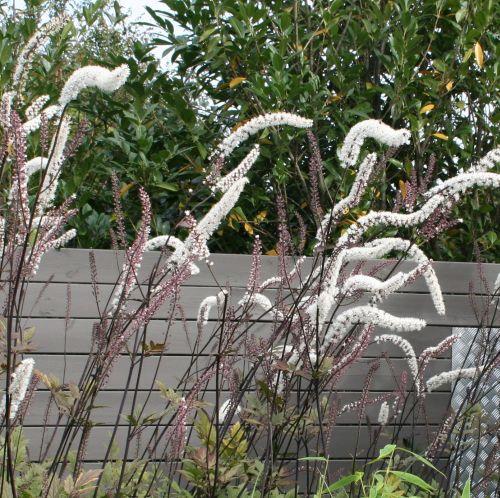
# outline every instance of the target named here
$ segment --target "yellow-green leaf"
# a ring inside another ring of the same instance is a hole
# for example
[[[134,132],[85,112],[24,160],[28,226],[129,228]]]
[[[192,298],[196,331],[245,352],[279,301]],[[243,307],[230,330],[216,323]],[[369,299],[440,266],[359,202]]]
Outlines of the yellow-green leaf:
[[[316,36],[327,33],[328,31],[327,27],[322,29],[318,30],[313,33],[313,36]]]
[[[433,132],[433,136],[442,140],[448,140],[449,137],[446,135],[442,133],[438,132],[434,133]]]
[[[407,184],[403,180],[399,180],[399,186],[401,193],[403,199],[406,199],[407,195]]]
[[[449,81],[446,85],[446,87],[447,91],[451,91],[453,87],[454,83],[453,81]]]
[[[419,114],[423,114],[429,112],[435,108],[435,105],[433,104],[426,104],[420,109]]]
[[[229,87],[232,88],[233,88],[240,84],[248,78],[245,77],[240,76],[233,78],[229,83]]]
[[[272,249],[268,251],[267,250],[266,255],[271,256],[277,256],[278,254],[276,250],[274,249]]]
[[[246,222],[245,221],[244,226],[245,231],[251,235],[254,233],[253,227],[248,223]]]
[[[484,53],[482,48],[479,42],[476,42],[474,49],[476,63],[481,69],[484,65]]]

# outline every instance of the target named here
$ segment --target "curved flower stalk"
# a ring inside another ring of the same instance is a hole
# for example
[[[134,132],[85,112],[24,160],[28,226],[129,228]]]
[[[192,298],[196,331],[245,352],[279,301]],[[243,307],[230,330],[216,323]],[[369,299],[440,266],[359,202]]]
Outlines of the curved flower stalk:
[[[350,277],[344,283],[340,293],[347,296],[354,294],[358,291],[365,291],[373,293],[373,302],[380,302],[388,296],[415,279],[419,275],[424,271],[426,264],[419,266],[407,273],[399,272],[388,279],[384,281],[368,275],[361,274],[357,274]]]
[[[184,242],[177,238],[171,235],[161,235],[148,240],[145,247],[145,251],[152,251],[157,249],[161,249],[166,246],[173,248],[174,250],[173,254],[168,259],[164,271],[166,271],[180,261],[186,256],[186,248]],[[200,270],[194,263],[190,263],[191,275],[195,275],[199,274]]]
[[[98,66],[86,66],[75,71],[69,78],[62,89],[59,99],[60,106],[65,107],[70,102],[78,97],[79,93],[85,89],[91,87],[95,87],[105,92],[113,92],[122,86],[128,78],[130,70],[126,63],[112,70]]]
[[[381,405],[378,417],[378,423],[382,426],[383,426],[387,425],[389,418],[390,413],[390,409],[389,405],[387,401],[384,401]]]
[[[273,112],[256,117],[251,119],[239,127],[234,131],[219,144],[212,156],[213,157],[228,157],[237,147],[251,136],[266,128],[273,126],[282,126],[287,125],[292,127],[306,129],[312,127],[314,121],[291,113],[285,112]]]
[[[333,226],[337,223],[340,217],[347,212],[354,206],[358,204],[366,190],[374,167],[376,163],[377,158],[376,154],[372,153],[367,156],[362,162],[356,175],[355,179],[348,195],[334,206],[323,218],[316,234],[316,249],[324,244],[328,234]]]
[[[443,385],[448,384],[457,380],[462,379],[472,379],[478,375],[484,368],[484,365],[480,365],[482,366],[467,368],[459,369],[443,372],[428,379],[426,383],[427,390],[429,393],[436,390]]]
[[[349,260],[375,258],[382,258],[392,251],[405,252],[405,260],[413,261],[419,264],[419,267],[423,269],[423,275],[430,293],[432,299],[437,312],[441,315],[445,315],[445,305],[438,279],[429,259],[421,249],[410,241],[396,237],[379,238],[360,247],[356,247],[348,249]]]
[[[31,118],[23,124],[23,128],[26,134],[29,134],[39,129],[41,125],[42,121],[42,115],[46,120],[50,120],[57,117],[61,116],[63,109],[60,105],[52,105],[41,110],[39,114]]]
[[[260,148],[257,143],[252,149],[245,157],[238,166],[225,176],[219,179],[215,185],[212,188],[213,191],[217,191],[226,192],[233,183],[243,178],[248,172],[257,160],[259,156],[259,152]]]
[[[12,78],[12,86],[16,89],[16,93],[18,97],[22,98],[27,79],[27,75],[30,69],[35,56],[50,38],[50,36],[62,29],[69,20],[69,16],[65,13],[60,16],[56,17],[45,24],[35,32],[23,48],[17,59]]]
[[[302,256],[297,259],[294,265],[293,269],[284,277],[276,276],[265,280],[258,288],[258,292],[261,292],[270,287],[274,285],[278,285],[280,284],[285,285],[290,283],[298,276],[303,265],[306,259],[306,256]]]
[[[394,147],[398,147],[405,144],[409,143],[410,139],[410,131],[405,129],[396,130],[379,120],[372,119],[368,119],[353,126],[348,133],[342,146],[338,153],[339,158],[343,167],[354,166],[358,160],[361,148],[366,138],[372,138],[383,144]]]
[[[12,421],[15,419],[19,408],[26,395],[31,379],[35,362],[32,357],[22,360],[12,375],[12,379],[9,387],[10,403],[9,417]],[[4,395],[0,404],[0,417],[5,416],[6,406],[6,396]]]
[[[197,224],[191,231],[184,243],[187,253],[197,259],[205,259],[209,257],[210,253],[207,246],[207,242],[224,218],[228,215],[230,211],[235,205],[248,181],[246,176],[235,182],[228,189],[221,198]]]
[[[337,243],[338,248],[357,243],[367,231],[367,230],[376,226],[406,228],[417,226],[421,224],[425,221],[441,207],[451,204],[449,199],[440,193],[432,197],[418,210],[408,214],[396,213],[386,211],[376,212],[371,212],[359,218],[356,223],[350,226],[344,235],[340,237]],[[465,192],[471,188],[477,186],[490,187],[500,187],[500,175],[489,173],[478,173],[476,174],[469,174],[465,182],[454,182],[452,188],[448,189],[446,193],[453,192],[453,195],[458,195]]]
[[[122,271],[111,302],[111,312],[117,307],[120,302],[124,302],[128,297],[138,281],[138,272],[141,265],[145,249],[149,238],[151,218],[151,205],[150,200],[144,189],[140,188],[139,195],[142,207],[142,215],[141,226],[134,242],[126,252],[125,257],[125,261],[122,267]]]
[[[354,325],[361,324],[370,324],[390,329],[396,332],[408,332],[422,329],[427,325],[424,320],[416,318],[397,317],[368,304],[363,306],[358,306],[343,312],[335,318],[325,334],[324,341],[320,351],[323,352],[333,343],[338,343],[348,332]]]
[[[241,407],[242,406],[238,405],[234,408],[233,409],[234,403],[231,399],[224,401],[219,410],[218,419],[219,419],[219,423],[223,423],[228,415],[231,413],[238,415],[241,411]]]
[[[33,119],[41,113],[45,105],[50,99],[50,95],[43,95],[36,98],[28,107],[25,112],[25,117],[29,120]]]
[[[416,356],[413,348],[409,341],[397,335],[391,334],[382,334],[374,338],[374,342],[378,344],[385,342],[389,342],[397,346],[404,352],[413,378],[416,383],[418,391],[418,385],[417,381],[418,377],[418,365]]]
[[[42,214],[48,207],[52,206],[57,189],[59,179],[64,159],[64,152],[70,131],[71,119],[67,117],[63,117],[60,124],[57,136],[49,154],[49,159],[46,166],[37,206],[37,215]]]
[[[424,375],[426,369],[431,359],[436,357],[446,351],[460,338],[461,334],[452,334],[447,337],[434,346],[429,347],[422,351],[418,359],[418,363],[419,367],[418,372],[419,372],[418,379],[418,388],[420,393],[424,393],[425,388]]]
[[[257,292],[253,293],[246,293],[243,297],[238,303],[238,305],[244,307],[248,305],[256,305],[263,309],[265,313],[273,311],[273,305],[268,297],[260,293]],[[279,321],[283,320],[283,314],[280,310],[275,310],[275,318]]]
[[[215,296],[209,296],[203,299],[199,306],[197,320],[198,329],[200,333],[208,323],[209,317],[210,312],[213,307],[221,307],[225,301],[228,295],[228,290],[223,290]]]
[[[500,147],[497,147],[489,152],[468,170],[467,169],[467,173],[480,172],[484,172],[494,167],[498,163],[500,162]]]
[[[376,240],[363,246],[341,250],[337,255],[327,261],[323,289],[315,301],[309,306],[308,313],[314,320],[319,309],[319,320],[322,324],[335,304],[336,299],[352,284],[361,289],[363,285],[367,286],[366,290],[379,293],[374,297],[374,301],[379,301],[410,282],[421,273],[423,273],[436,309],[439,314],[444,314],[445,306],[438,280],[428,258],[418,247],[414,246],[408,241],[398,238],[386,238]],[[341,268],[350,261],[382,257],[393,250],[406,251],[406,258],[416,262],[420,265],[410,272],[403,275],[400,280],[393,278],[385,282],[363,275],[357,275],[349,278],[341,288],[338,283]],[[317,275],[321,269],[317,269],[313,276]]]

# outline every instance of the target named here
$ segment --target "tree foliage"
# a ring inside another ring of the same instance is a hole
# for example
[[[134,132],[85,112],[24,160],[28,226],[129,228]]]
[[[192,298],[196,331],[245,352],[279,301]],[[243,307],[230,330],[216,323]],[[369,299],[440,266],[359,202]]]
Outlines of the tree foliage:
[[[415,169],[418,179],[425,175],[431,156],[437,157],[434,179],[445,178],[468,166],[493,147],[498,129],[498,41],[494,30],[499,8],[493,0],[442,0],[392,1],[328,0],[305,1],[163,0],[164,9],[149,12],[147,31],[130,24],[116,1],[86,1],[73,8],[74,22],[46,48],[41,71],[32,73],[29,87],[33,94],[57,96],[57,84],[78,65],[93,64],[112,66],[125,62],[131,67],[131,78],[122,91],[110,97],[103,94],[71,112],[90,123],[82,146],[63,175],[62,197],[76,192],[79,214],[73,222],[78,230],[77,246],[109,247],[112,218],[112,198],[109,180],[112,169],[119,174],[127,219],[138,219],[137,186],[143,184],[152,196],[155,234],[177,233],[176,225],[185,211],[203,208],[215,201],[202,183],[203,169],[210,166],[208,147],[235,126],[260,113],[276,110],[292,111],[313,119],[324,161],[321,200],[326,208],[348,191],[355,172],[341,170],[336,152],[350,126],[365,118],[377,118],[394,127],[411,128],[413,144],[399,150],[364,204],[351,214],[351,223],[368,207],[392,209],[397,193]],[[268,208],[279,192],[287,201],[290,225],[296,226],[301,215],[308,226],[306,251],[311,246],[317,220],[310,216],[308,166],[309,152],[305,132],[266,130],[259,138],[261,157],[250,176],[252,187],[212,243],[212,251],[250,252],[254,234],[260,234],[266,251],[274,253],[277,214]],[[500,215],[495,193],[478,193],[460,207],[464,221],[433,241],[426,249],[436,259],[472,259],[476,242],[485,259],[498,260],[500,241],[494,228]],[[0,36],[1,87],[5,83],[20,42],[30,37],[40,16],[70,8],[64,0],[29,0],[26,11],[13,18],[3,6]],[[165,47],[164,64],[160,64],[151,52],[156,47]]]

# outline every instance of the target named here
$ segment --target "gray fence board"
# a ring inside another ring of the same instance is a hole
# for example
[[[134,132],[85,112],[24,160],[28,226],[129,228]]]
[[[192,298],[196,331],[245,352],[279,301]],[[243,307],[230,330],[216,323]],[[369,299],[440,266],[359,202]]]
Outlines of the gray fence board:
[[[422,318],[430,325],[471,326],[477,325],[477,319],[475,315],[468,296],[462,295],[445,295],[446,315],[438,315],[433,308],[430,296],[426,294],[400,293],[391,295],[379,307],[394,315],[405,316],[414,316]],[[53,283],[46,285],[39,283],[32,283],[29,288],[26,297],[24,310],[27,316],[36,317],[65,317],[67,304],[67,284]],[[77,284],[71,287],[71,316],[75,318],[98,318],[98,313],[91,287]],[[200,302],[205,298],[214,294],[214,288],[206,287],[185,288],[178,301],[187,319],[196,319]],[[155,315],[156,319],[164,319],[170,317],[170,304],[165,303]],[[113,286],[108,284],[100,286],[103,301],[113,292]],[[233,302],[237,302],[244,294],[244,289],[232,289]],[[366,297],[352,304],[347,304],[340,307],[341,311],[367,301]],[[494,325],[500,325],[500,314],[496,313]],[[268,319],[272,318],[271,314]]]
[[[61,318],[36,318],[23,321],[23,327],[33,326],[35,330],[34,342],[37,353],[51,353],[55,354],[72,353],[87,353],[91,346],[91,332],[94,319],[70,319],[66,330],[66,320]],[[197,324],[191,320],[185,322],[175,321],[170,323],[163,320],[153,320],[148,327],[146,337],[146,342],[152,341],[158,343],[166,342],[165,353],[174,355],[188,354],[195,350],[194,346],[198,335]],[[452,333],[452,328],[448,326],[428,326],[420,332],[408,335],[408,339],[418,355],[430,345],[437,343]],[[382,352],[388,352],[391,357],[401,356],[401,350],[392,344],[387,343],[382,345],[371,345],[365,353],[365,357],[377,356]],[[211,352],[217,341],[212,339],[213,332],[217,330],[217,323],[210,322],[204,330],[199,345],[202,349],[209,343],[207,353]],[[270,333],[271,327],[270,323],[256,323],[249,331],[247,336],[265,337]],[[452,357],[449,350],[443,353],[440,357]],[[385,330],[377,329],[374,335],[387,332]]]
[[[29,286],[21,322],[22,327],[35,326],[33,357],[40,372],[53,374],[67,382],[78,382],[91,344],[92,325],[99,316],[91,286],[88,250],[63,249],[48,254],[34,280]],[[139,404],[148,401],[145,411],[151,413],[162,409],[164,403],[153,381],[157,367],[157,379],[174,388],[189,364],[198,333],[196,319],[199,304],[203,298],[218,293],[217,284],[230,285],[233,305],[244,294],[250,265],[249,255],[212,255],[216,282],[204,263],[199,264],[201,273],[191,278],[184,287],[179,299],[185,318],[182,322],[178,314],[170,322],[170,304],[163,306],[147,327],[146,342],[166,343],[164,354],[145,357],[137,395]],[[434,309],[424,281],[420,279],[387,299],[381,307],[396,316],[412,316],[424,318],[429,325],[421,331],[404,334],[418,353],[449,335],[453,327],[478,326],[468,294],[470,285],[480,294],[485,292],[482,277],[491,286],[500,270],[500,265],[483,264],[480,275],[478,264],[435,262],[433,266],[439,278],[447,308],[446,316],[439,316]],[[372,344],[335,387],[341,405],[358,400],[370,365],[374,358],[384,353],[390,357],[390,367],[383,358],[370,386],[373,392],[382,393],[391,392],[403,371],[408,371],[408,365],[399,349],[389,344],[378,345]],[[103,425],[94,428],[86,458],[89,462],[102,458],[118,409],[131,363],[128,355],[122,354],[117,361],[107,383],[95,403],[101,407],[92,411],[92,421]],[[413,432],[419,445],[428,437],[425,421],[431,429],[443,420],[450,402],[450,386],[444,386],[438,391],[429,395],[415,420],[407,419],[406,424],[418,424]],[[339,417],[333,434],[331,450],[335,458],[334,466],[350,461],[358,428],[357,412],[350,412]],[[112,294],[114,283],[120,271],[123,254],[111,251],[95,250],[101,305]],[[41,442],[43,421],[50,394],[43,386],[36,393],[26,419],[26,432],[35,455]],[[199,348],[205,348],[198,361],[197,368],[202,368],[212,361],[216,342],[213,338],[218,328],[217,316],[212,316],[201,337]],[[257,321],[259,316],[256,312],[248,324],[247,336],[267,337],[272,329],[269,316]],[[426,373],[426,377],[451,369],[450,350],[431,362]],[[262,274],[265,279],[276,274],[278,262],[277,257],[264,257]],[[158,260],[160,252],[146,254],[141,270],[145,276]],[[126,436],[127,420],[120,417],[117,443],[122,446]],[[364,422],[360,428],[361,449],[369,446],[368,430]],[[209,382],[205,398],[208,403],[215,402],[214,379]],[[379,405],[367,406],[367,415],[372,422],[378,417]],[[49,426],[57,423],[57,409],[53,403],[47,419]],[[364,263],[363,272],[381,266],[384,261],[377,260]],[[250,368],[250,363],[240,355],[236,365],[244,372]],[[378,276],[382,278],[393,269],[395,261],[391,261],[381,269]],[[71,290],[71,303],[68,321],[66,317],[68,283]],[[398,265],[397,271],[406,271],[416,265],[404,262]],[[339,312],[368,300],[364,297],[356,302],[341,306]],[[140,444],[145,444],[153,429],[147,426]],[[392,429],[388,426],[380,443],[387,441]],[[223,383],[221,400],[226,399],[228,386]],[[305,264],[304,276],[313,262],[309,257]],[[128,395],[122,415],[126,414],[131,400]],[[409,437],[412,433],[412,428],[405,425],[403,429]],[[500,313],[497,313],[495,325],[500,325]],[[188,388],[195,379],[194,375],[184,387]],[[44,436],[46,442],[50,434],[51,428]],[[271,298],[275,291],[271,290],[267,293]],[[131,380],[137,375],[135,367]],[[386,333],[383,329],[374,333]]]
[[[171,355],[163,357],[144,357],[143,369],[138,389],[150,389],[154,384],[153,376],[158,365],[158,372],[157,379],[168,386],[177,386],[180,377],[187,369],[191,361],[190,356],[182,356]],[[66,366],[65,382],[78,382],[86,360],[86,355],[73,355],[66,358],[62,355],[33,355],[36,362],[36,368],[45,373],[50,373],[62,379]],[[394,374],[399,379],[402,372],[407,370],[407,362],[403,359],[391,359],[392,370],[383,359],[372,383],[372,390],[390,390],[395,387]],[[361,359],[354,363],[336,386],[339,390],[361,391],[366,375],[373,360],[367,359]],[[116,362],[104,389],[123,389],[130,368],[130,359],[122,355]],[[426,374],[430,376],[451,368],[451,359],[436,359],[430,361]],[[214,361],[209,357],[199,359],[199,368],[207,367],[209,361]],[[234,366],[248,369],[249,363],[239,359]],[[215,382],[213,378],[208,384],[209,389],[214,389]],[[135,372],[131,379],[135,380]],[[196,372],[196,368],[193,368],[192,372]],[[443,390],[448,388],[443,386]]]
[[[83,249],[63,249],[59,251],[53,251],[46,255],[38,273],[34,280],[44,282],[50,278],[57,282],[89,283],[91,280],[89,268],[89,250]],[[477,292],[481,291],[481,279],[479,275],[479,268],[477,264],[454,262],[433,262],[433,266],[437,274],[444,292],[457,293],[469,293],[469,283],[472,282]],[[223,285],[227,282],[236,287],[246,287],[250,265],[248,255],[222,254],[213,254],[210,258],[215,264],[211,269],[216,275],[219,282]],[[114,283],[119,273],[123,259],[123,252],[117,252],[106,250],[94,250],[98,269],[98,278],[100,283]],[[198,286],[214,286],[213,276],[204,263],[199,263],[200,273],[189,280],[189,285]],[[263,256],[263,274],[267,277],[277,274],[278,258],[270,256]],[[154,252],[146,253],[142,267],[142,274],[146,276],[159,260],[161,252]],[[487,282],[491,285],[494,281],[498,273],[498,265],[486,263],[482,265],[482,272]],[[402,291],[426,292],[425,283],[419,280]],[[402,262],[397,265],[397,271],[405,271],[416,266],[412,263]],[[366,263],[366,269],[372,268],[390,260],[376,260]],[[308,258],[304,266],[304,276],[311,266],[313,258]],[[385,271],[389,271],[398,260],[392,260]]]

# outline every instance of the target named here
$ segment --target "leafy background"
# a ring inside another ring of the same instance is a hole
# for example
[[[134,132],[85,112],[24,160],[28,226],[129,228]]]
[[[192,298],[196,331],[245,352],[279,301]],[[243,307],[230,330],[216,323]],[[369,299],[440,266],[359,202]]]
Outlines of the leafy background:
[[[495,29],[499,3],[487,0],[348,1],[305,1],[163,0],[164,10],[148,10],[148,21],[139,26],[131,23],[116,1],[74,2],[47,0],[29,0],[25,11],[13,17],[6,4],[1,7],[0,36],[0,91],[5,91],[20,40],[28,40],[38,21],[64,9],[72,12],[73,21],[48,47],[32,71],[28,99],[47,93],[55,99],[64,80],[75,68],[85,64],[112,66],[125,62],[131,67],[131,78],[124,88],[111,96],[94,92],[72,109],[76,121],[87,121],[84,144],[65,168],[60,196],[77,193],[78,216],[71,222],[78,230],[77,247],[110,247],[109,229],[113,222],[110,174],[115,170],[122,183],[121,194],[132,238],[135,221],[139,219],[138,185],[144,185],[152,197],[154,213],[153,234],[178,233],[177,223],[187,208],[199,216],[215,201],[203,181],[210,151],[228,130],[259,113],[283,109],[312,118],[325,163],[320,195],[326,208],[331,204],[330,195],[344,196],[355,174],[350,171],[345,181],[335,153],[348,129],[363,118],[378,118],[395,127],[408,127],[412,133],[412,143],[398,151],[364,203],[348,215],[348,224],[370,207],[391,209],[401,182],[407,180],[413,167],[424,176],[431,154],[437,156],[436,178],[445,178],[465,168],[494,147],[498,129],[498,35]],[[212,250],[224,252],[250,252],[254,234],[260,234],[267,252],[273,254],[276,241],[275,197],[279,191],[286,199],[292,231],[297,227],[297,212],[306,220],[308,228],[306,251],[310,251],[316,226],[308,205],[308,148],[305,132],[267,130],[257,137],[263,154],[250,174],[251,184],[212,242]],[[500,242],[495,229],[499,214],[498,193],[477,191],[459,205],[457,215],[465,220],[424,247],[434,259],[471,260],[479,249],[484,260],[499,260]],[[230,167],[250,149],[250,140],[232,160]],[[161,64],[151,52],[162,46],[165,56]],[[378,150],[376,143],[370,143],[365,150]],[[37,148],[37,137],[33,137],[32,148]]]

